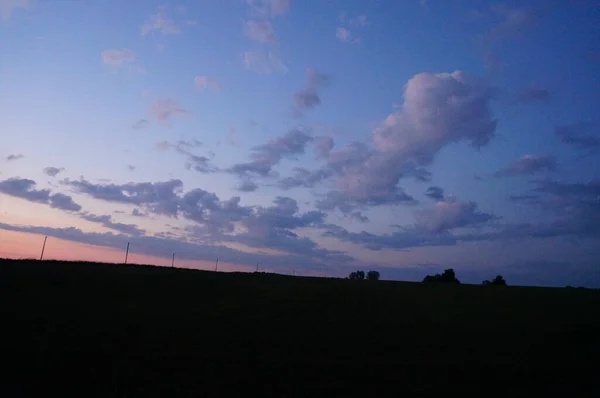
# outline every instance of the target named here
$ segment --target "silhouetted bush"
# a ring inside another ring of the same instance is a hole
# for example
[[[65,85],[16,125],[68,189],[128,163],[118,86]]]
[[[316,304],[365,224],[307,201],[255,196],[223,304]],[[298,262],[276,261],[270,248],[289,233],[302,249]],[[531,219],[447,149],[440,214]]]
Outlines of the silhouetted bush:
[[[423,283],[449,283],[460,284],[460,281],[456,277],[455,273],[453,269],[446,269],[442,274],[428,275],[424,278]]]
[[[379,280],[380,276],[380,273],[376,271],[371,271],[373,270],[369,271],[368,271],[366,275],[366,279],[369,280],[375,281]]]
[[[365,278],[365,272],[360,270],[355,272],[350,273],[349,277],[347,278],[354,280],[364,280]]]
[[[492,281],[486,280],[485,279],[482,283],[483,285],[492,286],[507,286],[507,284],[505,280],[501,275],[497,275]]]

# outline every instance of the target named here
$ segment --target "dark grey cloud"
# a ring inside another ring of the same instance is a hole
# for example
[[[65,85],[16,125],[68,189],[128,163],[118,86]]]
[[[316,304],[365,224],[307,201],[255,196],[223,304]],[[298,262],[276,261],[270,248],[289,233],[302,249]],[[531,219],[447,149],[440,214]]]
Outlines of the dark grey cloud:
[[[139,236],[145,235],[145,231],[141,229],[135,225],[131,224],[126,224],[112,221],[112,215],[97,215],[85,212],[80,215],[80,217],[88,221],[101,224],[105,227],[128,235]]]
[[[551,156],[529,155],[524,155],[524,156],[512,162],[506,167],[499,170],[494,173],[494,176],[498,178],[531,175],[544,171],[553,172],[557,170],[557,163],[555,157]]]
[[[49,196],[49,203],[51,207],[63,210],[76,212],[81,210],[81,206],[79,204],[75,203],[71,196],[66,195],[61,193],[56,193]]]
[[[299,236],[295,231],[300,228],[317,227],[323,223],[325,213],[318,211],[301,213],[296,201],[290,198],[278,197],[271,206],[243,206],[239,195],[223,201],[214,193],[198,188],[183,193],[183,183],[179,180],[172,180],[164,182],[148,182],[121,184],[95,184],[85,180],[74,181],[64,180],[63,184],[71,186],[80,192],[104,201],[135,205],[139,216],[144,211],[148,213],[173,217],[182,217],[196,224],[188,229],[188,238],[200,243],[229,241],[244,244],[253,248],[274,249],[309,258],[331,259],[337,261],[347,261],[348,257],[339,252],[322,249],[311,239]],[[98,216],[86,215],[108,227],[129,233],[134,233],[130,226],[107,224],[111,221],[109,216]]]
[[[304,154],[306,147],[313,139],[307,132],[301,129],[293,129],[285,134],[272,140],[265,144],[252,148],[249,162],[236,164],[227,170],[228,172],[242,176],[255,175],[265,177],[271,174],[274,166],[278,164],[283,159],[293,159],[298,156]]]
[[[84,179],[78,180],[73,180],[65,179],[60,183],[72,187],[79,192],[86,194],[96,199],[111,202],[145,206],[148,210],[161,215],[173,216],[177,215],[179,195],[184,185],[181,180],[172,180],[161,182],[149,182],[118,184],[109,183],[95,184]]]
[[[62,168],[53,167],[49,166],[51,167],[45,167],[43,170],[44,174],[53,177],[64,171],[66,169]]]
[[[1,181],[0,182],[0,193],[24,199],[33,202],[47,204],[54,208],[69,211],[79,211],[82,207],[74,202],[70,196],[59,193],[52,194],[49,189],[37,190],[35,181],[28,179],[11,178]]]
[[[425,194],[425,196],[426,196],[436,201],[440,201],[444,200],[444,191],[442,188],[435,186],[430,186]]]
[[[236,186],[236,190],[240,191],[241,192],[252,192],[257,190],[258,186],[255,182],[250,179],[244,179]]]
[[[144,119],[139,119],[139,120],[135,122],[132,126],[132,128],[136,130],[140,130],[144,128],[149,124],[148,120]]]
[[[522,103],[539,102],[545,102],[551,100],[551,94],[548,89],[537,87],[531,87],[522,91],[517,97],[517,101]]]
[[[285,190],[298,187],[311,188],[332,176],[333,174],[332,170],[325,168],[312,171],[301,167],[294,167],[294,175],[280,179],[277,184],[280,188]]]
[[[555,134],[560,138],[562,142],[568,145],[571,145],[577,149],[588,153],[589,154],[597,153],[600,148],[600,134],[594,134],[589,131],[598,127],[590,123],[580,122],[582,123],[576,123],[565,125],[560,125],[555,128]]]
[[[25,157],[24,155],[20,154],[11,154],[6,157],[7,162],[8,161],[13,161],[21,159]]]
[[[330,80],[329,76],[318,72],[313,69],[306,69],[306,84],[304,88],[294,93],[293,98],[293,114],[296,118],[302,116],[303,111],[309,110],[321,104],[320,90],[328,84]]]

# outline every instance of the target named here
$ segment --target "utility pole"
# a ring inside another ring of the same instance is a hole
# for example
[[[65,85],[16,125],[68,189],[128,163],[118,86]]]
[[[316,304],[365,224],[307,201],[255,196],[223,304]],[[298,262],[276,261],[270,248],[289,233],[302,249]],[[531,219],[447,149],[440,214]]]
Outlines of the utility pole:
[[[217,257],[215,268],[215,272],[218,272],[218,266],[219,260]]]
[[[172,269],[174,267],[175,253],[173,253],[172,260]]]
[[[260,271],[259,270],[259,262],[257,262],[256,267],[256,272]]]
[[[127,244],[125,259],[124,265],[125,264],[127,264],[128,255],[130,243],[129,241]]]
[[[40,260],[41,262],[43,259],[44,252],[47,239],[47,236],[45,236],[42,249],[41,251]]]

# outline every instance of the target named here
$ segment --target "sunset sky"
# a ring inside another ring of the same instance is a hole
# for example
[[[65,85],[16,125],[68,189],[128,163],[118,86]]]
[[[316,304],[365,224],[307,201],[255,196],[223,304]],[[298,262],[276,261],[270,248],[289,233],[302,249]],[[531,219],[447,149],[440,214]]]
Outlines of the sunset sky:
[[[475,284],[501,273],[510,284],[600,286],[600,6],[593,0],[486,1],[472,0],[260,0],[118,1],[0,0],[0,257],[39,257],[44,236],[48,236],[46,258],[121,262],[128,241],[133,262],[169,265],[175,252],[178,266],[212,269],[218,257],[224,270],[255,270],[306,275],[344,276],[356,269],[377,269],[384,279],[421,280],[425,275],[453,267],[461,281]]]

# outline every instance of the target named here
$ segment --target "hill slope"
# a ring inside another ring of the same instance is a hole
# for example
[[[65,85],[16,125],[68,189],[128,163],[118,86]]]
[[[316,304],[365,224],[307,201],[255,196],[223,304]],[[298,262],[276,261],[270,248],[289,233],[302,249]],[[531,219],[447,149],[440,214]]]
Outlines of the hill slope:
[[[454,286],[430,286],[414,283],[307,278],[262,274],[232,274],[127,265],[0,260],[0,350],[10,371],[1,373],[2,385],[15,392],[42,386],[53,391],[79,389],[87,396],[168,396],[179,397],[224,394],[272,396],[392,395],[404,391],[573,391],[600,390],[594,378],[600,352],[600,292],[591,290],[512,287]]]

